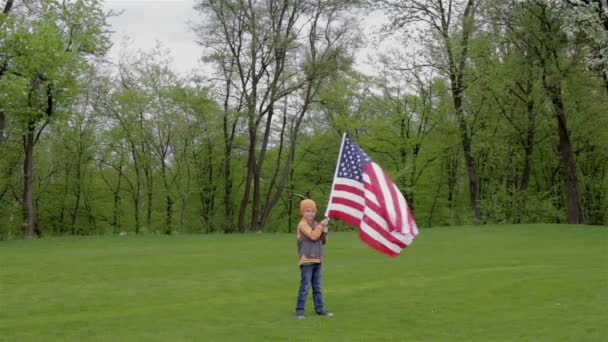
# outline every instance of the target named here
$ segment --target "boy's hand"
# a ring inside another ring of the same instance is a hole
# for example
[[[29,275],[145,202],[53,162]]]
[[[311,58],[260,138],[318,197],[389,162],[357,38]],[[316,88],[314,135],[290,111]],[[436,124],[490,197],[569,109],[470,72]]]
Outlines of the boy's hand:
[[[323,219],[320,223],[322,226],[323,224],[323,231],[326,232],[328,231],[328,227],[327,226],[329,221],[329,217],[328,219],[327,217]]]

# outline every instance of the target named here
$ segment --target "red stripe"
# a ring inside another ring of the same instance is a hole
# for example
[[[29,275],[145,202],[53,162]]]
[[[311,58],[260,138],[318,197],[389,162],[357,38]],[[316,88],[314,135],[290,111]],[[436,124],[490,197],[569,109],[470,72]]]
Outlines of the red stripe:
[[[403,249],[407,248],[407,244],[391,233],[395,232],[404,233],[409,232],[414,238],[417,231],[416,225],[412,214],[403,195],[388,174],[378,165],[370,161],[363,165],[363,174],[366,181],[347,180],[336,175],[330,197],[328,211],[329,217],[341,220],[358,229],[360,239],[371,247],[388,256],[398,256]],[[338,156],[340,162],[342,158],[343,150],[341,149]],[[360,228],[363,224],[369,235]],[[383,191],[381,184],[385,184],[387,188]],[[389,200],[393,205],[386,206]],[[357,202],[350,198],[352,196],[355,200],[362,199]],[[355,149],[361,149],[355,144]],[[341,196],[335,192],[342,192]],[[376,197],[372,201],[369,197]],[[356,153],[365,153],[361,150]],[[369,212],[372,216],[364,214]],[[389,246],[393,247],[396,251],[392,250]],[[345,134],[345,140],[349,138]],[[371,236],[377,236],[378,240]]]
[[[363,197],[364,196],[364,192],[362,188],[360,187],[356,187],[354,186],[341,183],[337,183],[334,185],[334,189],[336,190],[348,192],[358,196]]]
[[[408,218],[409,230],[411,234],[415,236],[416,234],[416,232],[414,230],[415,225],[416,225],[411,211],[409,207],[407,209],[408,214]]]
[[[371,163],[367,163],[364,168],[364,172],[367,174],[370,179],[370,183],[364,183],[366,189],[375,195],[379,203],[379,207],[373,210],[386,220],[390,228],[391,223],[388,218],[385,198],[384,196],[385,194],[381,191],[378,175],[374,172],[374,168],[372,167]],[[366,205],[369,205],[368,201],[366,201]]]
[[[403,218],[402,220],[403,212],[399,206],[400,200],[399,202],[399,197],[403,197],[402,193],[397,193],[398,189],[397,189],[389,175],[384,171],[384,176],[387,182],[389,187],[389,191],[393,201],[393,208],[395,212],[396,217],[396,221],[392,227],[391,226],[391,231],[396,231],[403,232],[402,226],[403,224]],[[391,210],[390,208],[387,210]]]
[[[364,209],[364,205],[361,204],[353,201],[349,199],[342,197],[334,197],[331,199],[331,203],[342,204],[342,205],[350,207],[354,209],[362,212]]]
[[[382,209],[376,204],[373,201],[369,200],[366,199],[365,204],[366,207],[370,210],[376,212],[379,216],[384,217],[382,214]]]
[[[385,228],[379,223],[374,220],[371,217],[365,216],[362,219],[372,228],[380,234],[389,241],[401,247],[401,248],[405,248],[406,246],[403,242],[397,239]],[[388,217],[382,215],[383,211],[385,213],[379,206],[372,201],[366,199],[367,210],[373,211],[385,220],[390,228],[390,223]]]
[[[353,227],[358,229],[360,224],[361,220],[349,214],[342,211],[334,210],[330,210],[328,213],[328,217],[341,220],[353,226]]]
[[[387,247],[371,237],[361,230],[359,230],[359,236],[361,240],[373,248],[381,252],[386,255],[393,257],[395,257],[399,255],[399,253],[397,253]]]
[[[380,202],[380,206],[379,210],[374,210],[378,213],[388,222],[388,231],[402,231],[401,225],[402,223],[402,212],[398,200],[398,195],[402,195],[395,192],[395,187],[393,182],[385,172],[379,175],[371,172],[369,173],[371,184],[370,185],[366,184],[366,188],[373,192]],[[388,188],[388,193],[384,193],[380,185],[380,179],[383,179]],[[390,218],[389,211],[394,211],[397,218],[397,222],[393,222]],[[386,199],[387,195],[391,197],[393,205],[389,207]],[[374,170],[370,166],[369,170]]]
[[[387,231],[382,227],[374,220],[368,216],[364,216],[362,220],[366,223],[374,230],[383,237],[390,242],[398,246],[403,249],[404,248],[408,246],[404,243],[405,242],[399,240]]]

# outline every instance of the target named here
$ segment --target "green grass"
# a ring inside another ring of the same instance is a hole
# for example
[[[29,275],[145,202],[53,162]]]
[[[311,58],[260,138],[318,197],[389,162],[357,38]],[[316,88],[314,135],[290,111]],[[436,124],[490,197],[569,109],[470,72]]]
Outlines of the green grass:
[[[271,340],[348,341],[608,341],[608,227],[549,225],[517,225],[425,229],[412,246],[397,258],[389,258],[367,247],[353,233],[332,233],[328,242],[324,267],[324,295],[327,307],[337,315],[329,318],[310,315],[304,320],[296,320],[293,313],[299,277],[294,234],[61,238],[0,242],[0,340],[13,341],[267,341]],[[312,311],[312,301],[309,297],[308,312]]]

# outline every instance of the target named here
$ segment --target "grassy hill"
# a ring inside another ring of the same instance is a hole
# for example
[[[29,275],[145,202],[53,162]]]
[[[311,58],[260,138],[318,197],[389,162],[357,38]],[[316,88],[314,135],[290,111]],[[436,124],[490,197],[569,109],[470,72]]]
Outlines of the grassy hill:
[[[63,238],[0,242],[0,341],[267,341],[271,340],[362,341],[608,341],[608,227],[553,225],[505,225],[423,229],[416,242],[397,258],[388,258],[363,244],[354,233],[330,233],[324,266],[324,294],[327,307],[335,313],[334,317],[312,316],[312,299],[308,301],[308,317],[304,320],[295,320],[294,308],[299,278],[297,265],[295,236],[290,234],[213,235]]]

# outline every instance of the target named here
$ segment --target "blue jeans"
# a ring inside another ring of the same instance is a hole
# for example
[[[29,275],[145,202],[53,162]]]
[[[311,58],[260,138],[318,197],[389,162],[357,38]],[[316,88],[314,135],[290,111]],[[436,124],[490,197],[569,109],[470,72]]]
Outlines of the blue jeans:
[[[321,264],[300,265],[301,275],[301,280],[297,298],[296,309],[296,314],[304,314],[306,301],[308,295],[309,285],[312,285],[313,293],[313,297],[315,312],[320,313],[325,311],[321,290],[322,286],[322,268]]]

